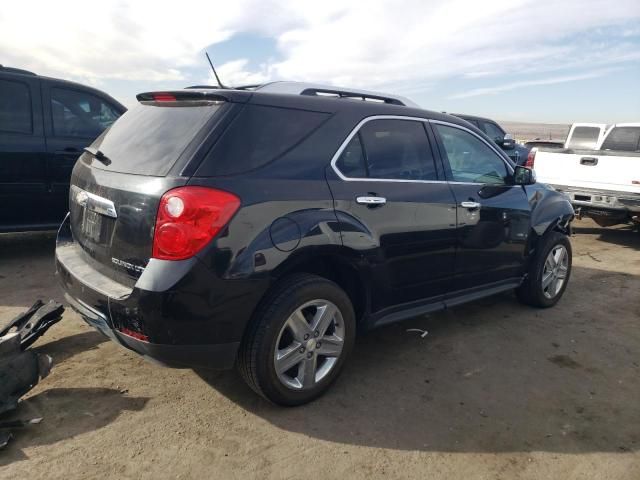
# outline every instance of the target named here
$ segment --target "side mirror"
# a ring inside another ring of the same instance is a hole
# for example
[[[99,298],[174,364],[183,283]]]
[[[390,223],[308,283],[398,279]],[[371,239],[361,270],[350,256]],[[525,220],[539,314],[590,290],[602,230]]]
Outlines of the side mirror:
[[[505,134],[505,135],[501,140],[500,138],[500,142],[497,142],[502,148],[507,149],[511,149],[515,148],[515,141],[511,135],[512,134]]]
[[[536,176],[534,170],[525,166],[517,165],[514,170],[514,184],[519,185],[531,185],[536,183]]]

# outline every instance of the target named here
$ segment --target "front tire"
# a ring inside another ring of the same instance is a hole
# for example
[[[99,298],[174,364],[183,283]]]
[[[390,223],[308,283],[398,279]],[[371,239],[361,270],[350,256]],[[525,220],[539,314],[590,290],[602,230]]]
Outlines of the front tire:
[[[547,308],[556,304],[564,293],[570,278],[572,262],[572,251],[570,242],[567,236],[561,233],[552,231],[542,237],[530,263],[526,279],[516,291],[517,297],[522,303],[541,308]]]
[[[299,405],[312,401],[324,393],[338,376],[355,340],[355,316],[350,299],[338,285],[322,277],[306,274],[295,274],[283,280],[265,299],[258,308],[240,349],[238,360],[239,371],[250,387],[259,394],[274,403],[287,406]]]

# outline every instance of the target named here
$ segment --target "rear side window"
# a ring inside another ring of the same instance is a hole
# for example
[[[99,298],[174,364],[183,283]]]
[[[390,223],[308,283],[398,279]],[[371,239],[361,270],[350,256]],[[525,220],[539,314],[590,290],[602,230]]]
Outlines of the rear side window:
[[[25,133],[29,134],[33,132],[32,121],[32,110],[30,93],[28,85],[20,82],[0,80],[0,131],[18,133]]]
[[[595,148],[600,134],[600,129],[595,127],[589,127],[584,126],[580,127],[575,127],[566,148],[591,149]]]
[[[367,168],[359,132],[349,142],[341,154],[336,164],[337,167],[344,176],[352,178],[364,178],[368,176]]]
[[[109,166],[97,161],[92,161],[92,167],[116,172],[156,176],[165,176],[183,152],[208,121],[220,108],[220,104],[202,105],[190,105],[186,102],[169,103],[163,104],[137,104],[120,117],[92,146],[100,150],[110,161]]]
[[[53,128],[55,136],[89,138],[95,138],[119,117],[119,113],[108,103],[102,99],[87,92],[61,88],[51,88],[51,108]]]
[[[640,127],[615,127],[607,136],[602,146],[602,150],[612,150],[636,152],[640,150]]]
[[[230,175],[246,172],[265,165],[276,159],[297,145],[317,128],[330,115],[325,113],[256,105],[249,105],[245,106],[214,146],[197,172],[197,176],[207,176]]]
[[[423,123],[418,121],[404,120],[381,120],[368,121],[352,139],[342,153],[335,165],[345,177],[360,178],[366,177],[379,179],[426,180],[437,180],[437,171],[432,153]]]

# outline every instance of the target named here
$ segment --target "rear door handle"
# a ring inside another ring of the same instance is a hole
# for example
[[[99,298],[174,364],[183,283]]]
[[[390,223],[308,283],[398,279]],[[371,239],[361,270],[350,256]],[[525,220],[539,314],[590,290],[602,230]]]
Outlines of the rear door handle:
[[[473,201],[462,201],[460,205],[461,207],[466,208],[472,210],[474,209],[478,209],[481,205],[480,203]]]
[[[359,196],[355,199],[358,204],[372,206],[382,205],[386,204],[386,198],[382,197],[374,196]]]

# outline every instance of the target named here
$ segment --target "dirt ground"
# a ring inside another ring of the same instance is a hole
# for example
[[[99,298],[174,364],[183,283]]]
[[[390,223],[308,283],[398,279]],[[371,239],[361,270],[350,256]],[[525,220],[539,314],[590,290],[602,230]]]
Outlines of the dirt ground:
[[[573,277],[563,300],[553,309],[543,311],[520,306],[510,293],[444,312],[383,328],[360,338],[344,373],[328,394],[311,405],[292,409],[276,408],[254,395],[233,372],[197,372],[157,367],[116,346],[88,327],[71,311],[36,344],[38,351],[54,356],[54,371],[26,397],[12,418],[42,416],[44,422],[17,433],[13,442],[0,455],[0,479],[149,478],[357,478],[640,479],[640,234],[625,227],[604,229],[582,220],[575,228]],[[63,299],[53,274],[53,234],[0,235],[0,319],[7,319],[28,307],[37,297]],[[426,339],[405,330],[413,327],[429,330]]]

